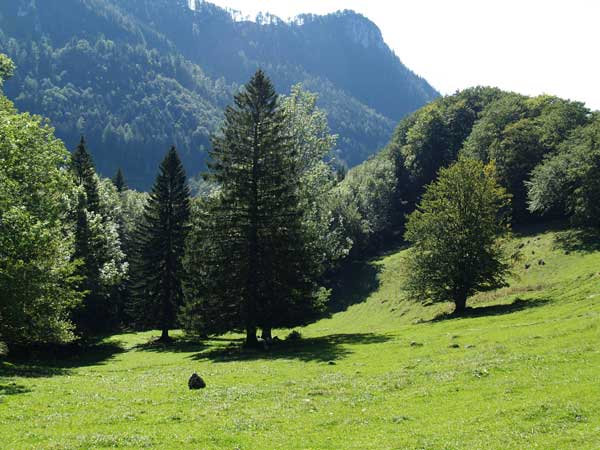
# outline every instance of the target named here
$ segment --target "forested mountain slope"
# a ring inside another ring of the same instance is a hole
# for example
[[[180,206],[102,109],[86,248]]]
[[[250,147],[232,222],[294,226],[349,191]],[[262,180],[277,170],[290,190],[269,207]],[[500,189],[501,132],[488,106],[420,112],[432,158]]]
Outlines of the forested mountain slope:
[[[170,144],[176,144],[191,176],[202,169],[210,135],[218,128],[224,107],[237,89],[260,66],[273,78],[279,92],[287,93],[292,84],[303,82],[308,89],[320,93],[320,105],[328,112],[332,130],[340,135],[336,157],[350,166],[359,163],[388,141],[396,121],[439,95],[432,87],[405,67],[384,42],[378,28],[364,17],[349,11],[323,16],[302,16],[290,24],[268,15],[256,21],[236,21],[229,12],[209,3],[199,2],[193,11],[184,0],[55,0],[43,2],[17,0],[0,4],[0,51],[8,54],[17,64],[16,76],[5,85],[7,93],[21,109],[48,116],[69,147],[74,146],[80,134],[85,134],[100,172],[110,176],[118,167],[123,167],[131,185],[147,188],[160,158]]]
[[[379,153],[352,169],[337,187],[338,209],[345,218],[343,222],[354,244],[353,251],[359,253],[366,249],[387,248],[392,237],[401,237],[406,214],[413,211],[425,187],[437,178],[438,171],[462,157],[479,159],[485,163],[493,162],[500,182],[512,196],[511,212],[513,226],[555,218],[568,219],[579,224],[596,226],[598,222],[595,206],[600,198],[600,191],[594,182],[600,169],[597,162],[600,138],[600,114],[590,110],[582,103],[547,95],[530,97],[489,87],[473,87],[436,100],[407,116],[400,121],[388,145]]]

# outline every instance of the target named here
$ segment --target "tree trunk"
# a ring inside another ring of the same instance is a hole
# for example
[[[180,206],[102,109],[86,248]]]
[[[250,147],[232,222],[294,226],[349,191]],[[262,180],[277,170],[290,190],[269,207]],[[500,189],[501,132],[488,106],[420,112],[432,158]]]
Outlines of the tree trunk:
[[[161,336],[159,340],[161,342],[166,342],[170,341],[169,332],[168,328],[163,328],[162,331]]]
[[[272,330],[270,327],[266,327],[262,329],[262,333],[261,336],[263,340],[268,342],[272,341]]]
[[[455,307],[454,314],[455,314],[459,315],[465,312],[466,308],[466,304],[467,298],[465,295],[461,295],[461,296],[455,299]]]
[[[256,334],[256,328],[251,326],[246,328],[246,334],[245,347],[250,348],[254,348],[258,347],[258,342]]]

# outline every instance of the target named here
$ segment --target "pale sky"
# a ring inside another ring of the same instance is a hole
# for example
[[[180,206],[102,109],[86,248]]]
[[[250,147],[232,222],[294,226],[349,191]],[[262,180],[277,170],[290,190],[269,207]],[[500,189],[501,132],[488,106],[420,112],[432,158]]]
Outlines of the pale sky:
[[[442,94],[450,94],[457,90],[476,85],[489,85],[530,95],[546,93],[584,102],[592,109],[600,109],[600,1],[595,0],[315,0],[208,0],[213,3],[238,10],[253,17],[259,12],[269,12],[285,19],[304,13],[324,14],[342,9],[352,9],[366,16],[379,26],[386,42],[409,68],[426,79]]]

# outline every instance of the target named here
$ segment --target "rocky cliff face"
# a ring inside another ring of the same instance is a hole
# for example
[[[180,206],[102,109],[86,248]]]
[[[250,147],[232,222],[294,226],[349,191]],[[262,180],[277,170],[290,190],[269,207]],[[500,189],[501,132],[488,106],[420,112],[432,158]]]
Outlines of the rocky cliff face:
[[[340,20],[342,21],[345,31],[346,37],[351,41],[360,45],[366,49],[375,49],[384,50],[388,48],[384,41],[380,29],[371,21],[365,17],[352,11],[344,11],[340,16]]]

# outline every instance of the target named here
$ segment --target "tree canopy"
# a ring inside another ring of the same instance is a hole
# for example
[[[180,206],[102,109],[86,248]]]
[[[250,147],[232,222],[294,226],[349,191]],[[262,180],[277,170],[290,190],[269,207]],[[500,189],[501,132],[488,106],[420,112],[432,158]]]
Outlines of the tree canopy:
[[[457,312],[465,310],[467,298],[477,292],[494,289],[506,285],[506,279],[510,266],[502,246],[502,239],[508,231],[506,213],[509,202],[509,194],[497,183],[494,164],[485,166],[481,161],[461,159],[449,167],[441,169],[438,179],[427,188],[415,211],[408,217],[405,238],[413,247],[406,263],[407,287],[415,299],[439,302],[453,301]]]
[[[40,117],[18,112],[7,98],[0,94],[0,324],[0,339],[10,345],[46,342],[64,342],[73,339],[73,328],[70,318],[70,312],[81,299],[81,295],[76,289],[76,274],[77,262],[70,259],[73,249],[74,237],[69,224],[69,214],[76,202],[77,194],[76,186],[67,168],[69,156],[62,142],[54,136],[54,130]],[[0,55],[1,77],[8,76],[13,66],[4,55]]]

